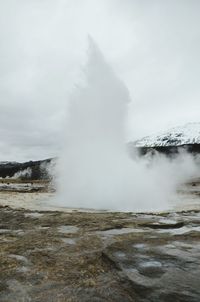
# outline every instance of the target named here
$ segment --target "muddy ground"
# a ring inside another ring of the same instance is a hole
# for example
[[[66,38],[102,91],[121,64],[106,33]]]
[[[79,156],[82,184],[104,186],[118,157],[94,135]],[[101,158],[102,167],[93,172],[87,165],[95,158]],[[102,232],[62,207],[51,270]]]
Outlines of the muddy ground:
[[[5,204],[0,206],[0,301],[7,302],[21,302],[36,301],[41,302],[88,301],[110,301],[167,302],[174,301],[200,302],[200,210],[150,214],[142,213],[138,214],[130,213],[92,212],[81,212],[77,210],[72,210],[68,212],[56,211],[44,211],[12,208]]]

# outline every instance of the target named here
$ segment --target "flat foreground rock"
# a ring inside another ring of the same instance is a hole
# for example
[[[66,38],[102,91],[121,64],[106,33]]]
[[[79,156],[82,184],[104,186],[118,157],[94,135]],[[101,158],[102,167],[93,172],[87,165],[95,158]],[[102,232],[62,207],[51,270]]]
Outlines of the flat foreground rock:
[[[58,212],[40,212],[21,209],[17,210],[6,207],[0,207],[0,234],[1,248],[0,261],[1,265],[0,276],[0,301],[8,302],[33,301],[116,301],[150,301],[154,302],[187,301],[199,302],[200,288],[200,213],[196,211],[162,214],[143,214],[121,213],[89,213],[74,211],[70,213]]]

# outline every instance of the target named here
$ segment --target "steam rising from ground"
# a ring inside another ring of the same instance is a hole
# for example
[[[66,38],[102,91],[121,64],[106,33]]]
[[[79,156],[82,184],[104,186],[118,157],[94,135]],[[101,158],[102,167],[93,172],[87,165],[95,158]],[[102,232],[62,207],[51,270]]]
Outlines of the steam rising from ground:
[[[159,210],[167,208],[169,200],[174,192],[178,183],[183,181],[195,173],[195,167],[191,158],[187,155],[182,155],[176,160],[171,161],[161,157],[156,157],[150,165],[147,159],[131,159],[128,154],[125,139],[125,124],[127,117],[128,106],[130,99],[128,91],[124,85],[116,76],[111,68],[107,63],[100,51],[92,39],[89,39],[89,46],[88,61],[84,70],[85,78],[85,83],[81,87],[77,87],[70,101],[69,116],[65,136],[65,147],[59,165],[59,182],[58,187],[60,204],[71,207],[120,210],[131,210],[135,211],[148,210]]]

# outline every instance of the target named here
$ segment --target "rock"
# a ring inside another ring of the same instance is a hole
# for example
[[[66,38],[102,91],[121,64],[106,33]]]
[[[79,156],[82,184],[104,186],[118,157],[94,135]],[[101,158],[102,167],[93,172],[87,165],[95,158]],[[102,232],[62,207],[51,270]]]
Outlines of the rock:
[[[191,301],[198,302],[200,294],[200,261],[199,257],[200,249],[199,211],[192,212],[174,213],[174,220],[171,213],[167,213],[163,216],[156,214],[111,213],[107,212],[91,213],[75,211],[69,212],[39,212],[22,210],[15,210],[8,207],[0,207],[1,228],[9,231],[0,233],[1,252],[0,257],[1,266],[0,275],[0,301],[12,302],[17,301],[105,301],[128,302],[132,301],[145,302]],[[21,230],[20,237],[17,231]]]

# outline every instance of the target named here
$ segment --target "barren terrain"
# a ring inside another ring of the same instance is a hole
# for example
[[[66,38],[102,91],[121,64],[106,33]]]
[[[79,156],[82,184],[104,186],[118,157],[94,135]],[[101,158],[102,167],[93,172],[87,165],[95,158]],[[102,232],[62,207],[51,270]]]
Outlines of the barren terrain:
[[[23,192],[2,189],[0,196],[0,234],[1,246],[0,261],[1,265],[0,276],[0,301],[8,302],[49,301],[55,302],[72,301],[150,301],[154,302],[187,301],[199,302],[200,290],[200,212],[197,206],[199,201],[198,190],[198,183],[188,184],[182,194],[195,197],[194,209],[180,210],[180,204],[176,210],[163,213],[118,213],[102,211],[98,212],[92,211],[88,212],[75,209],[47,209],[47,203],[42,204],[41,200],[46,200],[54,194],[46,189],[46,183],[41,192],[29,191],[29,186],[34,186],[34,190],[42,184],[27,185],[27,192],[23,187]]]

